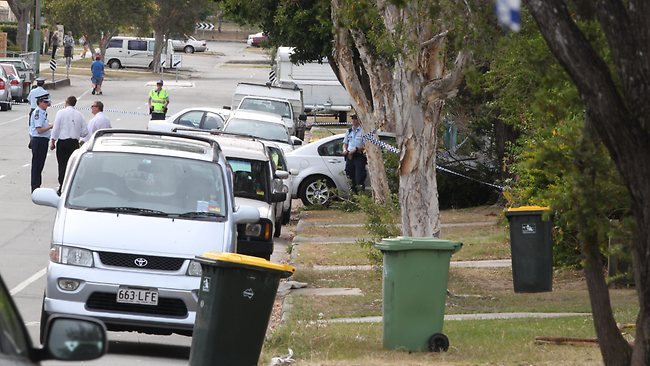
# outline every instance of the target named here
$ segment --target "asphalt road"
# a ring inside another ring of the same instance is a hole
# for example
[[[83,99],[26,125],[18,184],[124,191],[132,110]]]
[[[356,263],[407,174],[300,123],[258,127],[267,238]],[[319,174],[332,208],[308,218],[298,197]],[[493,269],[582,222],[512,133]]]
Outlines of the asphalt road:
[[[38,343],[39,322],[52,225],[55,213],[54,209],[32,204],[30,196],[30,170],[31,154],[27,146],[29,105],[14,105],[13,111],[0,112],[0,272],[12,293],[34,342]],[[218,106],[229,105],[237,82],[265,82],[268,78],[269,67],[255,62],[264,62],[266,55],[258,50],[247,49],[245,44],[209,42],[208,49],[217,53],[183,55],[183,72],[179,74],[180,86],[175,85],[175,74],[165,74],[162,78],[167,81],[171,101],[168,115],[190,106]],[[74,95],[79,99],[77,106],[89,120],[92,116],[88,108],[94,100],[101,100],[110,112],[106,113],[116,128],[145,128],[148,120],[146,103],[149,90],[161,76],[137,72],[117,72],[108,69],[102,96],[91,95],[90,71],[79,70],[71,73],[71,85],[50,91],[54,105],[47,111],[52,121],[67,96]],[[186,365],[189,359],[191,338],[182,336],[155,336],[132,333],[109,332],[109,354],[98,360],[83,364],[94,365],[137,364],[142,365]],[[48,155],[43,175],[43,187],[57,187],[56,158],[53,152]],[[59,365],[59,362],[45,362],[44,365]],[[239,60],[243,63],[231,63]]]

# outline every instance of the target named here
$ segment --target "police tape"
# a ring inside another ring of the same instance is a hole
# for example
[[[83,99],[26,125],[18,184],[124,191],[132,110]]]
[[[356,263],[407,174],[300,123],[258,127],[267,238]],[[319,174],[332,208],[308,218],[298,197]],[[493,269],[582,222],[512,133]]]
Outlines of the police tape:
[[[377,133],[377,130],[373,130],[372,132],[366,134],[361,138],[365,141],[368,141],[378,146],[383,149],[396,154],[400,154],[401,150],[387,143],[382,141],[372,136]],[[475,182],[493,187],[503,191],[504,189],[503,187],[495,184],[479,180],[475,178],[453,171],[449,169],[436,164],[436,168],[437,170],[452,174],[463,178],[471,180]]]
[[[104,109],[103,112],[106,113],[115,113],[128,115],[143,116],[147,116],[151,115],[147,112],[129,111],[113,109]],[[81,111],[91,111],[91,107],[76,107],[75,105],[75,109]],[[50,107],[50,108],[57,109],[61,109],[65,108],[65,104],[58,104],[60,105],[55,105]]]
[[[308,125],[312,127],[331,126],[337,126],[346,127],[350,125],[350,123],[346,122],[314,122]]]

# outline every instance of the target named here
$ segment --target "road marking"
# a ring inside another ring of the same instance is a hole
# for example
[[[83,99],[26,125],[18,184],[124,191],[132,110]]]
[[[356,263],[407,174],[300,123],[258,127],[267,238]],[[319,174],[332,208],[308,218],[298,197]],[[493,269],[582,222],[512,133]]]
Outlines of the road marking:
[[[43,268],[43,269],[39,271],[12,289],[10,291],[10,295],[13,296],[23,290],[32,283],[36,281],[42,277],[46,274],[47,268]]]
[[[0,175],[0,179],[2,179],[7,176],[5,175]]]
[[[23,168],[28,167],[32,164],[30,163],[22,165]]]

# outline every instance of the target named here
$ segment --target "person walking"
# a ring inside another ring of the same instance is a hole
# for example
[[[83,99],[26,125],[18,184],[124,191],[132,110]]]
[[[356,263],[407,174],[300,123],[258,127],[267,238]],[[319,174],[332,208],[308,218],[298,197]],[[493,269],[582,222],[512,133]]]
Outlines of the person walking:
[[[79,140],[88,134],[87,124],[82,114],[75,108],[77,101],[75,96],[70,96],[66,99],[65,108],[57,113],[54,122],[50,142],[51,140],[50,149],[52,150],[56,149],[56,154],[58,166],[58,176],[59,188],[57,192],[60,195],[68,161],[73,152],[80,147]]]
[[[52,48],[51,59],[55,59],[56,57],[56,52],[59,45],[59,41],[58,30],[57,32],[56,30],[52,32],[51,44]]]
[[[87,53],[89,49],[89,42],[85,35],[82,35],[79,40],[79,42],[83,47],[83,48],[82,52],[80,56],[83,60],[85,58]]]
[[[68,69],[71,65],[72,60],[73,56],[73,50],[75,42],[71,31],[67,31],[69,32],[64,36],[63,42],[64,48],[64,55],[66,62],[66,66]]]
[[[91,65],[91,81],[93,86],[92,95],[97,94],[102,95],[101,87],[103,82],[104,76],[104,64],[101,60],[101,55],[97,54],[95,58]]]
[[[92,135],[96,130],[103,129],[112,128],[110,120],[105,115],[103,112],[104,106],[101,101],[94,101],[91,106],[91,111],[94,116],[88,123],[87,128],[88,132],[86,136],[82,138],[82,145],[90,139]]]
[[[363,139],[364,132],[359,122],[357,115],[354,113],[351,117],[352,127],[348,129],[345,135],[343,143],[343,154],[345,157],[346,162],[345,171],[351,182],[353,194],[359,193],[358,191],[359,185],[361,188],[361,192],[365,192],[365,181],[367,174],[366,168],[367,160],[365,153],[365,145]]]
[[[167,90],[163,88],[163,80],[158,80],[155,89],[150,90],[149,95],[148,103],[151,116],[151,120],[164,120],[168,109],[169,99],[169,95]]]
[[[31,190],[32,192],[41,186],[42,182],[42,173],[46,160],[48,148],[48,142],[50,138],[53,125],[49,123],[46,110],[50,104],[49,97],[42,97],[37,99],[37,108],[31,116],[29,129],[30,135],[30,148],[32,153],[31,168]]]

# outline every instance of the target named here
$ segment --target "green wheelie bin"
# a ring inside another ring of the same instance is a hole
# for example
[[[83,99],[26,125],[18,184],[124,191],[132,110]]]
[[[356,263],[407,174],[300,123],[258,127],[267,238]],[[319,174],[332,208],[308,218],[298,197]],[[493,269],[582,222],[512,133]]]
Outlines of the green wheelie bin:
[[[202,268],[202,275],[198,299],[198,308],[192,338],[189,366],[214,366],[218,365],[237,366],[248,366],[257,365],[263,344],[280,280],[294,274],[295,268],[285,264],[277,264],[261,258],[232,253],[207,253],[196,257]]]
[[[462,247],[462,243],[430,237],[396,237],[382,240],[374,246],[383,252],[383,347],[387,349],[401,349],[411,351],[446,351],[449,346],[449,340],[442,332],[450,262],[451,255]]]
[[[552,291],[553,273],[553,257],[552,224],[550,220],[543,220],[543,214],[550,208],[537,206],[523,206],[519,207],[506,209],[505,215],[508,219],[510,224],[510,236],[513,282],[514,292],[519,293],[547,292]]]

